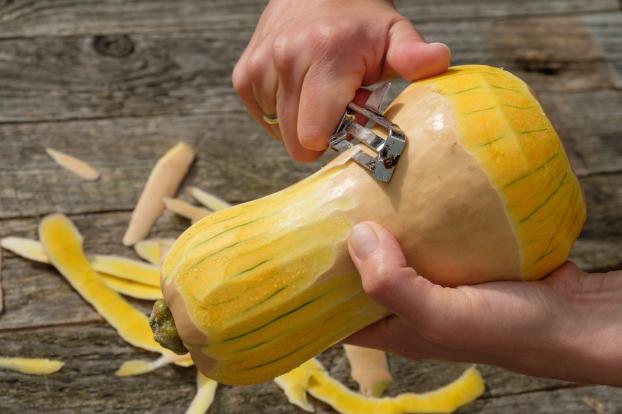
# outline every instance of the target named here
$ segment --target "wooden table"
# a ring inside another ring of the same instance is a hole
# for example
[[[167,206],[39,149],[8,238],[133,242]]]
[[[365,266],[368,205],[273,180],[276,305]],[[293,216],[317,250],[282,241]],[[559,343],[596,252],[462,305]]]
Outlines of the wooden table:
[[[319,166],[293,164],[279,144],[267,138],[244,111],[230,85],[230,70],[247,43],[264,2],[253,0],[143,0],[17,1],[0,4],[0,236],[36,237],[38,221],[51,211],[69,214],[84,235],[87,252],[134,255],[120,243],[128,218],[155,159],[180,138],[194,145],[199,157],[186,181],[220,195],[235,204],[267,194],[301,179]],[[531,84],[560,133],[589,203],[589,219],[572,255],[586,271],[622,268],[622,14],[619,0],[403,0],[398,5],[430,41],[445,41],[453,50],[453,64],[484,63],[509,68]],[[0,412],[5,413],[184,412],[194,392],[194,370],[169,366],[140,377],[118,379],[112,374],[124,360],[155,357],[125,344],[50,266],[34,264],[5,252],[2,273],[6,309],[0,317],[0,351],[1,355],[59,358],[67,363],[64,369],[46,379],[0,370]],[[604,386],[579,385],[523,376],[492,367],[481,367],[488,387],[484,396],[460,411],[464,413],[622,413],[622,391]],[[220,387],[211,413],[299,413],[272,382],[254,387]],[[389,393],[429,390],[457,376],[464,366],[443,363],[391,360],[398,381]],[[59,168],[45,153],[45,146],[66,151],[92,163],[103,173],[100,182],[86,182]],[[321,356],[332,374],[353,387],[341,349],[334,348]],[[188,222],[167,213],[158,222],[153,234],[175,237]],[[329,407],[317,403],[317,413],[332,412]],[[146,310],[149,304],[134,302]]]

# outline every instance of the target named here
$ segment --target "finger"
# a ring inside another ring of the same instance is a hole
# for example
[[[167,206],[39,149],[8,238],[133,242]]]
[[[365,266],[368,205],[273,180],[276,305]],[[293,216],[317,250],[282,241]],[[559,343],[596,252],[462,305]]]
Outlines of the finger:
[[[345,343],[369,348],[378,349],[405,356],[411,359],[432,358],[452,359],[453,350],[438,343],[434,343],[427,339],[416,331],[403,319],[395,315],[392,315],[373,324],[355,333],[343,341]]]
[[[327,148],[329,138],[334,132],[345,111],[347,104],[353,100],[358,89],[362,83],[364,72],[349,68],[351,64],[336,62],[332,64],[320,62],[311,66],[304,79],[301,91],[297,131],[300,143],[304,148],[314,151],[323,151]]]
[[[273,127],[267,124],[263,118],[264,113],[256,99],[248,68],[248,58],[257,43],[253,39],[236,64],[232,73],[232,82],[234,89],[240,98],[246,109],[259,125],[261,125],[272,137],[278,137],[278,130],[275,132]]]
[[[249,78],[254,98],[262,113],[261,123],[273,137],[280,139],[280,131],[278,125],[272,125],[264,120],[263,115],[267,115],[272,116],[276,115],[276,97],[278,81],[278,76],[272,56],[272,48],[273,42],[271,38],[266,38],[258,48],[249,55],[246,65]]]
[[[321,155],[321,151],[314,151],[303,147],[299,142],[297,129],[300,95],[303,82],[310,65],[310,56],[304,53],[304,48],[296,47],[292,38],[284,37],[276,41],[274,47],[274,58],[275,66],[278,72],[278,81],[276,101],[276,111],[278,115],[281,135],[284,143],[291,157],[297,161],[306,162],[314,161]]]
[[[397,330],[395,325],[397,325],[399,321],[399,317],[392,315],[368,326],[353,334],[341,342],[349,344],[370,348],[388,351],[390,350],[392,343],[392,339]]]
[[[450,64],[451,56],[450,49],[443,43],[425,43],[409,20],[403,19],[396,22],[389,30],[388,45],[384,69],[382,77],[387,78],[401,77],[411,81],[439,74],[445,72]]]
[[[364,222],[356,225],[351,232],[348,245],[352,259],[360,274],[365,292],[377,302],[394,313],[410,321],[423,333],[427,336],[446,333],[463,321],[465,315],[472,311],[468,300],[462,292],[457,289],[447,288],[434,284],[418,274],[412,267],[408,267],[403,253],[396,239],[387,231],[377,224],[370,222]]]

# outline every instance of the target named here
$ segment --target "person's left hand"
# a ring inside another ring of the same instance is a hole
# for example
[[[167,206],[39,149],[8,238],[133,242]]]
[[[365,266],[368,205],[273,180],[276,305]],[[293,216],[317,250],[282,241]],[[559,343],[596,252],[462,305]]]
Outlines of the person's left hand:
[[[378,224],[366,222],[355,225],[349,240],[350,255],[361,276],[364,289],[369,296],[394,314],[353,335],[344,342],[361,346],[385,350],[414,359],[428,358],[491,364],[528,374],[582,382],[589,382],[622,386],[622,376],[618,373],[622,360],[622,270],[605,274],[586,274],[569,261],[540,281],[505,281],[453,288],[436,285],[409,267],[396,239]]]

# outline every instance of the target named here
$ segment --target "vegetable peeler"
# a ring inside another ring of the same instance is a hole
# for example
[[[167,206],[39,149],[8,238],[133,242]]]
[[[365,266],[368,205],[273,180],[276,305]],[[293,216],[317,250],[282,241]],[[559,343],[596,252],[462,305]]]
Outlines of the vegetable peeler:
[[[407,140],[406,136],[398,126],[387,119],[380,112],[380,108],[390,87],[390,82],[383,82],[374,89],[363,106],[358,105],[353,102],[349,103],[345,112],[335,132],[331,137],[329,141],[330,148],[338,152],[343,152],[353,147],[360,142],[377,154],[375,157],[364,151],[359,151],[352,158],[356,163],[370,172],[375,179],[388,183],[391,179]],[[387,131],[387,137],[383,138],[379,136],[370,128],[374,125],[379,125]],[[356,122],[356,113],[368,119],[367,125],[362,125]]]

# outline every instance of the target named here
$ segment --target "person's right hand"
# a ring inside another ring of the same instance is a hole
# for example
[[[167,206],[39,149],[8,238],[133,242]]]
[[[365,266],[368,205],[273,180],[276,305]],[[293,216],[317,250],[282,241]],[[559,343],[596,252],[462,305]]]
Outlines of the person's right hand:
[[[361,276],[364,290],[374,300],[395,314],[351,336],[346,342],[361,346],[382,349],[414,359],[428,358],[491,364],[528,374],[574,381],[622,386],[622,271],[599,274],[586,274],[570,261],[542,280],[533,282],[497,282],[453,288],[443,287],[432,283],[408,265],[396,239],[378,224],[367,222],[355,225],[349,240],[350,254]]]
[[[329,138],[336,128],[349,102],[353,100],[359,88],[389,78],[402,77],[410,81],[444,72],[449,65],[450,53],[446,45],[437,43],[427,44],[408,20],[397,12],[389,0],[315,0],[311,1],[271,0],[262,14],[251,40],[234,68],[232,79],[233,86],[256,121],[275,137],[281,138],[290,155],[299,162],[316,160],[327,147]],[[278,115],[279,125],[269,125],[262,116]]]

